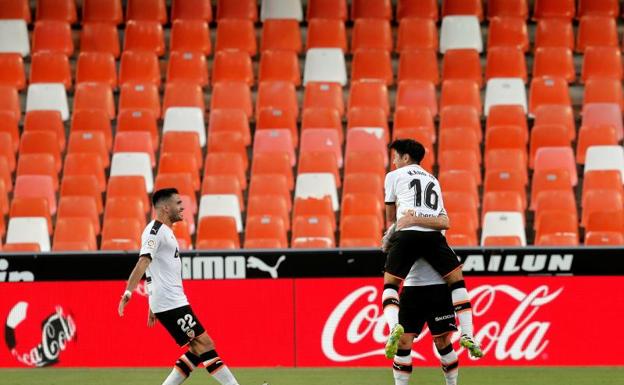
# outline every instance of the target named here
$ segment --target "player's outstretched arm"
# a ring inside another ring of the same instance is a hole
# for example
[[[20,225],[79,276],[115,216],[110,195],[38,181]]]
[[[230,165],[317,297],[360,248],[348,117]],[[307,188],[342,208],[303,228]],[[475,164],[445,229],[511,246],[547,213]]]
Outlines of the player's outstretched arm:
[[[143,276],[147,268],[151,261],[149,257],[145,256],[141,256],[137,262],[134,268],[129,277],[126,289],[121,298],[119,303],[118,310],[118,314],[123,317],[124,309],[131,297],[133,292],[137,286],[140,280]]]
[[[405,215],[397,222],[397,230],[412,226],[419,226],[429,228],[435,230],[446,230],[450,228],[450,222],[448,216],[444,214],[442,214],[436,217],[423,217],[415,216],[413,212]]]

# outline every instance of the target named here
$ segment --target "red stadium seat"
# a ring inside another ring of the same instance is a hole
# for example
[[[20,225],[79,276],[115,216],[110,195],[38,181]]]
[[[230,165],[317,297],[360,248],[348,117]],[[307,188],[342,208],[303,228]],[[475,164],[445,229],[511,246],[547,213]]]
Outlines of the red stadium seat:
[[[565,169],[543,169],[545,170],[536,171],[533,175],[531,190],[531,209],[534,210],[537,198],[540,193],[544,191],[560,190],[561,191],[572,191],[572,186],[569,171]]]
[[[71,33],[71,28],[68,22],[56,21],[39,21],[35,23],[32,41],[32,53],[48,51],[51,52],[61,53],[67,56],[72,56],[74,49]]]
[[[84,196],[66,196],[60,198],[57,215],[57,221],[63,219],[70,220],[80,218],[87,218],[91,223],[96,236],[100,234],[101,227],[100,229],[99,215],[97,211],[96,201],[92,197]]]
[[[161,77],[158,59],[155,53],[140,51],[125,51],[122,55],[120,63],[119,78],[119,82],[122,86],[133,83],[153,84],[156,86],[160,86],[161,82]]]
[[[448,80],[443,82],[440,103],[440,108],[453,105],[466,105],[475,107],[479,112],[482,111],[482,105],[480,97],[478,82],[469,80]]]
[[[400,56],[399,62],[398,77],[399,82],[406,80],[415,80],[428,81],[436,85],[439,84],[439,72],[436,51],[427,49],[425,50],[415,50],[403,51]]]
[[[209,216],[200,218],[198,229],[196,245],[196,249],[236,249],[240,248],[240,243],[235,221],[233,217],[228,217]]]
[[[438,165],[439,163],[441,173],[446,171],[455,170],[464,170],[469,172],[474,176],[476,181],[480,185],[482,181],[480,163],[477,155],[473,149],[468,150],[448,151],[440,152],[438,156]]]
[[[119,25],[123,20],[121,0],[84,0],[82,10],[82,22],[85,24],[90,22],[109,23],[113,25]]]
[[[0,85],[12,87],[18,90],[23,90],[26,84],[24,65],[21,55],[12,53],[2,53],[0,56],[0,67],[4,68],[0,75]]]
[[[171,9],[171,21],[173,22],[177,20],[200,20],[208,22],[212,21],[212,6],[210,0],[174,0]]]
[[[70,89],[72,86],[72,79],[69,61],[65,54],[54,52],[37,52],[32,55],[29,80],[31,84],[38,83],[60,83],[64,85],[65,89]]]
[[[181,82],[194,83],[204,87],[208,85],[208,72],[206,59],[201,53],[181,52],[171,52],[169,59],[167,70],[167,82]]]
[[[126,196],[124,197],[107,198],[104,214],[104,222],[114,218],[121,219],[137,219],[143,228],[146,224],[145,215],[146,211],[141,198],[133,196]]]
[[[233,50],[216,51],[212,71],[212,80],[213,84],[221,82],[243,82],[250,86],[254,84],[254,77],[251,58],[246,52]]]
[[[355,21],[352,36],[352,40],[351,49],[354,53],[360,50],[373,50],[392,51],[393,45],[391,26],[389,21],[381,19],[359,19]]]
[[[440,117],[439,128],[440,132],[450,129],[461,129],[474,132],[480,142],[483,136],[480,124],[480,119],[479,112],[474,108],[470,106],[448,106],[441,110]]]
[[[512,47],[493,47],[488,50],[485,75],[486,81],[495,78],[521,78],[526,84],[527,76],[526,63],[524,53],[519,49]]]
[[[64,179],[70,176],[93,176],[96,180],[97,184],[97,188],[100,193],[106,191],[106,179],[104,171],[105,169],[99,156],[94,153],[74,153],[72,154],[68,154],[65,161],[64,174]]]
[[[93,251],[97,250],[96,235],[94,231],[92,222],[87,218],[61,218],[57,220],[52,249],[54,251],[73,251],[77,250],[88,251]]]
[[[257,19],[257,4],[255,0],[217,0],[217,19],[219,22],[223,19],[236,19],[247,20],[255,22]]]
[[[544,105],[552,105],[571,106],[571,101],[567,84],[564,78],[534,78],[531,82],[529,94],[529,113],[534,114],[537,108]]]
[[[11,201],[11,205],[9,213],[9,218],[20,217],[43,217],[47,219],[49,234],[53,234],[53,228],[50,213],[49,204],[47,199],[43,197],[16,197]],[[4,212],[1,216],[4,217]]]
[[[52,177],[54,191],[58,191],[59,184],[58,175],[56,171],[54,159],[52,155],[43,153],[44,154],[24,154],[20,156],[17,166],[16,176],[27,175],[43,175]],[[4,169],[5,177],[3,178],[8,191],[12,191],[12,183],[8,163],[5,158],[0,158],[0,166],[4,165]]]
[[[533,17],[536,21],[545,18],[556,18],[570,20],[575,16],[575,0],[537,0],[534,2]]]
[[[390,54],[388,51],[376,50],[360,50],[354,53],[352,64],[351,79],[352,83],[361,81],[374,82],[380,82],[389,86],[394,83]]]
[[[269,107],[291,112],[296,117],[298,117],[298,104],[295,87],[291,82],[263,82],[259,84],[256,102],[256,118],[258,118],[261,109]]]
[[[242,158],[232,153],[208,153],[205,159],[204,168],[204,177],[208,175],[233,175],[237,177],[243,190],[247,188],[246,170]]]
[[[97,52],[110,53],[116,58],[118,58],[120,54],[120,46],[118,32],[115,25],[102,22],[87,22],[82,26],[80,38],[80,46],[81,52]]]
[[[297,53],[293,51],[277,51],[270,50],[266,51],[263,51],[260,61],[258,77],[260,82],[267,81],[281,81],[290,82],[297,86],[301,85],[301,77]]]
[[[406,107],[421,107],[423,106],[429,108],[432,116],[438,116],[438,105],[435,86],[432,82],[426,81],[401,81],[397,90],[396,105],[395,110]]]
[[[113,89],[117,89],[117,77],[115,59],[112,54],[104,52],[81,52],[78,58],[76,73],[76,83],[91,82],[108,84]]]
[[[275,129],[285,129],[290,130],[294,148],[298,146],[298,136],[297,121],[296,117],[293,113],[293,111],[279,109],[279,108],[266,107],[257,110],[256,127],[257,133],[258,130]]]
[[[495,17],[512,17],[526,20],[528,16],[528,5],[526,0],[511,1],[505,0],[488,0],[488,18],[491,19]]]
[[[341,117],[344,113],[344,104],[342,87],[336,83],[321,83],[313,82],[307,84],[304,91],[303,110],[313,107],[328,108],[335,109]]]
[[[347,51],[347,42],[345,25],[343,21],[330,19],[312,19],[308,21],[308,27],[306,41],[306,50],[313,48],[338,48],[345,52]]]
[[[615,127],[608,125],[603,125],[599,126],[580,126],[576,155],[576,159],[579,164],[585,164],[585,157],[587,149],[591,146],[616,145],[618,144],[618,139]]]
[[[335,247],[334,232],[329,218],[322,216],[319,217],[313,216],[300,217],[295,218],[293,225],[293,229],[291,241],[291,248],[331,248]]]
[[[69,176],[69,175],[62,178],[60,196],[88,196],[92,197],[96,200],[96,204],[99,214],[103,213],[102,195],[98,185],[98,181],[95,175],[81,175]],[[143,179],[141,180],[144,185]]]
[[[575,71],[573,61],[572,53],[568,48],[554,47],[541,47],[536,49],[534,59],[533,71],[532,72],[533,78],[539,78],[543,77],[548,78],[562,78],[571,83],[575,81]]]
[[[165,0],[127,0],[126,17],[126,21],[154,21],[163,24],[167,24],[167,13]]]
[[[605,0],[601,1],[587,0],[580,0],[578,7],[578,17],[591,16],[598,16],[615,18],[619,16],[619,4],[618,0]]]
[[[278,217],[268,216],[256,216],[248,219],[245,237],[244,248],[288,248],[288,243],[286,235],[286,227],[282,219]]]
[[[483,9],[481,0],[442,0],[442,17],[453,15],[467,15],[476,16],[481,22],[483,19]]]
[[[251,20],[222,19],[224,20],[219,20],[217,27],[217,35],[215,45],[215,50],[218,51],[231,49],[236,50],[240,50],[245,52],[254,57],[257,51],[255,29]]]
[[[150,110],[155,118],[160,118],[161,114],[160,102],[158,88],[155,84],[151,83],[142,84],[134,83],[122,84],[119,100],[119,111],[128,110]]]
[[[261,43],[261,51],[263,52],[267,50],[279,50],[300,53],[302,49],[302,40],[298,21],[289,19],[269,19],[263,23]]]
[[[519,49],[523,52],[528,51],[529,45],[528,31],[525,20],[521,18],[511,17],[495,17],[490,20],[487,44],[488,49],[499,47],[507,47]]]
[[[396,18],[400,21],[406,18],[415,18],[430,19],[434,21],[438,21],[438,2],[435,0],[399,0],[397,6],[397,13]]]
[[[618,41],[617,24],[615,20],[611,17],[589,16],[581,17],[577,38],[576,48],[577,52],[583,53],[587,47],[594,46],[605,46],[618,47]]]
[[[139,51],[152,52],[159,56],[163,55],[165,50],[164,37],[162,26],[156,21],[143,21],[131,20],[127,22],[124,37],[124,51]]]
[[[30,5],[28,0],[5,0],[0,3],[0,19],[23,19],[26,23],[30,23],[31,21]]]
[[[570,175],[572,185],[576,187],[577,181],[576,163],[574,157],[574,153],[571,147],[544,147],[537,150],[533,168],[536,172],[539,170],[562,168],[568,170]]]
[[[565,147],[571,145],[568,136],[568,131],[566,127],[562,125],[539,125],[532,128],[531,133],[529,160],[529,166],[533,168],[536,153],[540,148],[547,147]]]
[[[583,58],[583,63],[581,77],[582,83],[592,78],[609,78],[621,81],[623,77],[623,73],[621,55],[620,51],[618,47],[601,47],[594,46],[590,47],[587,47]]]
[[[357,215],[353,216],[347,216],[342,219],[340,231],[340,247],[378,247],[381,243],[381,235],[382,229],[376,221],[376,216],[364,216]]]
[[[540,19],[537,24],[534,41],[535,48],[546,47],[554,47],[567,48],[573,51],[574,47],[574,34],[572,24],[569,20],[557,19]]]
[[[245,204],[242,194],[242,188],[237,176],[231,175],[206,175],[203,179],[202,183],[201,194],[202,196],[208,194],[227,194],[238,196],[239,206],[242,212],[245,210]],[[271,177],[274,175],[269,175],[267,176]]]
[[[145,213],[149,212],[151,204],[150,204],[146,190],[144,181],[142,176],[113,176],[109,178],[106,195],[108,199],[127,197],[135,198],[141,201]]]
[[[442,77],[443,81],[450,80],[470,80],[476,82],[481,87],[483,83],[483,79],[478,51],[471,49],[454,49],[452,50],[448,50],[444,55],[442,70]]]
[[[253,108],[251,98],[251,93],[248,85],[242,82],[226,82],[222,83],[213,84],[210,110],[223,109],[238,109],[243,111],[249,119],[253,114]]]
[[[363,18],[377,18],[390,20],[392,17],[392,6],[390,0],[353,0],[351,7],[351,19],[355,20]]]
[[[209,28],[206,22],[198,20],[175,20],[172,24],[170,40],[170,48],[171,52],[197,52],[206,55],[210,55],[212,47]]]
[[[101,250],[135,250],[140,248],[141,233],[142,229],[138,220],[134,219],[113,219],[106,221],[103,223]]]
[[[42,197],[47,199],[50,212],[50,215],[54,215],[57,210],[57,206],[52,177],[44,175],[23,175],[16,177],[13,193],[13,199],[20,197]]]
[[[50,132],[54,134],[57,139],[60,152],[65,152],[66,141],[64,125],[59,111],[53,110],[34,110],[26,113],[24,123],[23,132],[36,132],[34,131]]]
[[[348,18],[347,1],[345,0],[309,0],[307,8],[306,18],[309,21],[316,19],[332,19],[344,21]]]
[[[409,18],[405,18],[400,21],[399,25],[396,50],[402,53],[407,51],[424,49],[437,51],[439,43],[437,27],[434,20],[430,19]]]
[[[110,121],[115,118],[115,103],[112,90],[108,85],[101,83],[90,83],[78,83],[75,88],[73,110],[74,114],[82,110],[99,110],[105,112]]]

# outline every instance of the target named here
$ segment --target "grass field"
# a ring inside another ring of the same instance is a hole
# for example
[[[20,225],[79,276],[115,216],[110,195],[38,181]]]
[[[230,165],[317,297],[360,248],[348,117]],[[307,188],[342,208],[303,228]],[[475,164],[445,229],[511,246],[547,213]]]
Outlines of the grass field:
[[[459,385],[624,385],[624,367],[576,368],[493,368],[489,367],[477,368],[473,367],[460,369]],[[168,373],[170,369],[157,369],[0,369],[0,385],[160,385]],[[268,368],[266,369],[239,369],[233,370],[241,385],[262,385],[265,381],[270,385],[394,385],[391,371],[387,369],[350,368],[346,369],[294,369]],[[421,385],[444,385],[441,370],[429,368],[415,368],[410,383]],[[218,384],[202,370],[195,373],[183,385]]]

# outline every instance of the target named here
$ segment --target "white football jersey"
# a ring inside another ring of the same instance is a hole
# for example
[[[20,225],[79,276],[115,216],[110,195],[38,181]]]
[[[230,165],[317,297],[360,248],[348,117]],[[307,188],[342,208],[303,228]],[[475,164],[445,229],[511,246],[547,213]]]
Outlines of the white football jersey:
[[[142,244],[139,256],[150,255],[152,260],[146,271],[147,283],[147,291],[149,295],[149,304],[152,312],[157,313],[188,305],[188,301],[183,290],[182,277],[182,268],[178,243],[172,229],[157,220],[153,220],[146,227],[142,235]]]
[[[409,272],[404,281],[404,286],[426,286],[433,285],[446,284],[439,273],[423,258],[419,258],[413,265]]]
[[[438,180],[431,174],[418,165],[411,164],[392,171],[387,174],[385,180],[385,203],[396,203],[397,221],[406,214],[409,209],[414,210],[416,216],[429,217],[436,217],[442,214],[446,215],[443,203],[441,189]],[[413,226],[401,230],[434,231],[438,231],[433,229],[417,226]]]

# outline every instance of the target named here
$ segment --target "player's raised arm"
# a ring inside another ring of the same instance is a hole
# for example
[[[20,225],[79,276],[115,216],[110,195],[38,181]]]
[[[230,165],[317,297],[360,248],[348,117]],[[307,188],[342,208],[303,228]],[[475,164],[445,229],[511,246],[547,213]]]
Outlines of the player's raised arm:
[[[125,306],[126,306],[130,299],[134,290],[145,273],[146,270],[151,261],[151,257],[148,255],[141,255],[134,268],[131,273],[127,283],[126,289],[121,298],[119,303],[118,310],[119,315],[123,316]]]

